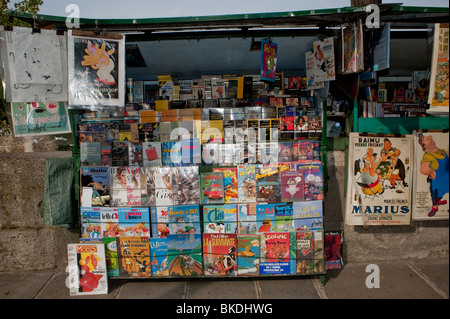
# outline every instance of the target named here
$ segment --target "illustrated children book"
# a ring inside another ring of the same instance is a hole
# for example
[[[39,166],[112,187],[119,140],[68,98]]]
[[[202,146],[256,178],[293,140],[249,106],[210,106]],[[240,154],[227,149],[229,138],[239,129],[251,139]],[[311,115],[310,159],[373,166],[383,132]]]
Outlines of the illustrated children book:
[[[80,234],[81,238],[95,238],[99,239],[102,238],[102,234],[101,217],[100,213],[101,209],[100,207],[80,207],[80,229],[81,227]]]
[[[255,177],[256,169],[256,165],[240,165],[236,168],[238,168],[238,197],[239,203],[252,203],[256,202],[256,182]]]
[[[151,275],[150,256],[149,237],[133,236],[121,236],[116,238],[117,242],[117,249],[119,265],[119,273],[121,277],[148,277]]]
[[[103,245],[104,243],[106,261],[107,273],[108,277],[115,277],[119,276],[119,267],[117,249],[117,242],[115,237],[105,237],[102,239]]]
[[[249,204],[237,204],[238,222],[238,234],[256,234],[257,230],[256,207],[255,203]]]
[[[226,234],[211,233],[202,235],[203,243],[203,263],[205,276],[236,276],[237,274],[236,248],[237,242],[236,234]]]
[[[237,208],[236,204],[226,204],[222,205],[203,205],[203,233],[237,233]]]
[[[103,243],[99,244],[86,244],[81,243],[77,244],[68,244],[67,248],[68,250],[69,284],[70,294],[71,296],[84,295],[90,295],[107,294],[108,292],[107,270],[105,252]]]
[[[259,276],[260,247],[260,236],[256,235],[238,234],[237,237],[237,276]]]
[[[270,232],[275,230],[275,204],[257,204],[256,207],[256,227],[257,233]]]
[[[170,234],[200,234],[201,232],[200,214],[199,205],[182,205],[178,206],[168,206],[169,220],[169,230]]]
[[[202,247],[201,234],[169,234],[167,237],[168,258],[169,266],[168,268],[169,272],[169,276],[203,276]]]
[[[150,207],[151,232],[151,237],[156,238],[165,238],[170,233],[169,226],[169,211],[167,206],[158,206],[154,207]]]

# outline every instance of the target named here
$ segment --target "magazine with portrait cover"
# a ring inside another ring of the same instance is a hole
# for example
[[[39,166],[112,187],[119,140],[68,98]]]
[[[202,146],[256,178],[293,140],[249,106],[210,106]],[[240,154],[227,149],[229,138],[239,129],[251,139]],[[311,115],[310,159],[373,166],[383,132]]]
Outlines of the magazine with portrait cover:
[[[412,198],[412,220],[448,220],[449,214],[449,133],[441,131],[413,131],[414,159],[414,169],[413,180],[414,190]]]
[[[411,196],[412,178],[413,152],[412,135],[396,136],[374,136],[357,133],[350,133],[349,140],[348,181],[347,185],[346,220],[347,225],[370,225],[374,226],[391,225],[409,225],[411,218]]]
[[[173,184],[174,168],[170,167],[155,167],[154,175],[155,179],[155,206],[167,206],[174,205],[173,198]]]
[[[201,200],[200,191],[200,183],[199,166],[185,166],[185,167],[172,168],[173,173],[172,184],[173,201],[175,205],[200,204]]]
[[[110,204],[113,207],[124,206],[142,206],[141,193],[141,167],[123,166],[119,167],[110,167],[110,193],[111,195]]]

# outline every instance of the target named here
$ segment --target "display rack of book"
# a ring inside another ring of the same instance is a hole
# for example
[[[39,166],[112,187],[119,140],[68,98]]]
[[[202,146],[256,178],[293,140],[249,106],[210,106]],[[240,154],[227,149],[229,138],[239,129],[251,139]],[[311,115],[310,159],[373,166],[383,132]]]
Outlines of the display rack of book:
[[[324,249],[323,204],[325,175],[321,158],[322,126],[322,115],[311,96],[285,97],[274,98],[226,99],[195,99],[182,103],[156,100],[150,107],[129,102],[121,115],[77,110],[72,115],[75,120],[79,168],[80,243],[104,243],[109,278],[225,277],[318,275],[323,277],[326,271]]]

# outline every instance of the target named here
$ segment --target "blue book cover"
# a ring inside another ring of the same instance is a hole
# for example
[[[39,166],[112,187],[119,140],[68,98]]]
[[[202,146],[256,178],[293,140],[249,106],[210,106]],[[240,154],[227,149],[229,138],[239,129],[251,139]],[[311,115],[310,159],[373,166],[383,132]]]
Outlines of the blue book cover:
[[[119,230],[120,236],[133,236],[150,237],[150,224],[149,207],[143,207],[139,208],[135,207],[121,207],[118,209],[119,223]]]
[[[151,272],[151,276],[168,276],[168,257],[167,238],[150,238],[150,250]]]
[[[257,204],[256,207],[256,225],[257,231],[258,233],[274,231],[275,227],[275,211],[274,204]]]
[[[201,234],[201,227],[200,218],[199,205],[184,205],[180,206],[169,206],[169,230],[170,234]]]
[[[309,218],[323,218],[323,202],[320,200],[314,200],[316,201],[311,201],[295,202],[292,204],[294,220],[298,219]]]

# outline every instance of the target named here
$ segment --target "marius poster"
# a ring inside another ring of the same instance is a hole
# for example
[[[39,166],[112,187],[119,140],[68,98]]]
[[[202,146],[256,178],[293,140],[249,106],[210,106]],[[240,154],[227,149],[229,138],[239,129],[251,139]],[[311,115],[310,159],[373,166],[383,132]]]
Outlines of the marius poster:
[[[414,191],[412,199],[413,206],[412,215],[412,220],[449,220],[449,132],[431,132],[413,131],[414,161],[414,170],[413,179]]]
[[[346,224],[351,225],[379,226],[384,225],[409,225],[411,217],[411,203],[412,171],[413,158],[412,135],[407,135],[399,137],[366,135],[358,133],[350,133],[349,143],[348,178],[347,187]]]
[[[261,72],[260,76],[261,80],[272,81],[270,82],[275,82],[276,71],[277,57],[277,44],[266,40],[261,40]]]

